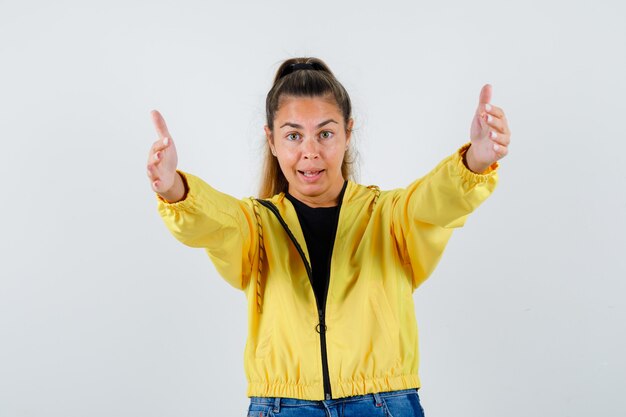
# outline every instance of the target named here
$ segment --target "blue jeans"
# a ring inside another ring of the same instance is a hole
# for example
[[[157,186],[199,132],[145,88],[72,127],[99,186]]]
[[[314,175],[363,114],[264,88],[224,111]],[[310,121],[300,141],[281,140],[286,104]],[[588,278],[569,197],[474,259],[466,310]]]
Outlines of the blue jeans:
[[[329,400],[316,401],[277,397],[251,397],[247,417],[388,417],[424,417],[417,389],[409,389],[354,396]]]

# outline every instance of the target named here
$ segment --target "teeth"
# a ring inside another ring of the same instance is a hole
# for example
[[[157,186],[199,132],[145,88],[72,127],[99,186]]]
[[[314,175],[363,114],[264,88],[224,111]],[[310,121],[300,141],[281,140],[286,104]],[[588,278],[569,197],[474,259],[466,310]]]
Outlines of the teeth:
[[[316,175],[321,171],[303,171],[304,176],[311,177]]]

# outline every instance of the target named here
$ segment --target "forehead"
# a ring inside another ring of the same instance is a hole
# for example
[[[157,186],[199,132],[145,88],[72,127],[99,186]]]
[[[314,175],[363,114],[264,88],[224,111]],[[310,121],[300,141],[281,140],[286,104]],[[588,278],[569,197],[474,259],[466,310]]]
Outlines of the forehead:
[[[317,123],[319,119],[330,118],[336,118],[337,121],[342,120],[341,112],[333,96],[315,97],[282,96],[280,100],[277,112],[276,111],[275,121],[285,121],[303,124],[310,123]]]

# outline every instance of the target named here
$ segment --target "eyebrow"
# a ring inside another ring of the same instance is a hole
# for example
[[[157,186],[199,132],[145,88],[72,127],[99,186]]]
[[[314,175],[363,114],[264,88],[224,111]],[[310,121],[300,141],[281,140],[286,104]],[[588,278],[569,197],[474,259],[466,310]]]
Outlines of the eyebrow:
[[[294,128],[302,129],[304,127],[301,125],[289,122],[287,122],[281,126],[280,127],[281,129],[286,126],[288,126]],[[319,128],[331,122],[338,124],[338,122],[333,119],[329,119],[325,121],[320,123],[315,127],[318,128]]]

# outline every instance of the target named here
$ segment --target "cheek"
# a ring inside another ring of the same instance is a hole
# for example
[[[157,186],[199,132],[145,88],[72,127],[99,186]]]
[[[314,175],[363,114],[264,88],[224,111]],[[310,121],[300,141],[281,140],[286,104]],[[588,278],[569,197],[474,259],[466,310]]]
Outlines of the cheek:
[[[326,158],[327,160],[331,160],[336,164],[340,165],[343,161],[345,153],[345,145],[343,146],[337,145],[339,146],[334,146],[331,150],[330,148]]]
[[[294,167],[296,165],[297,159],[292,153],[282,151],[282,152],[277,153],[277,157],[279,165],[283,171],[288,176],[290,172]]]

